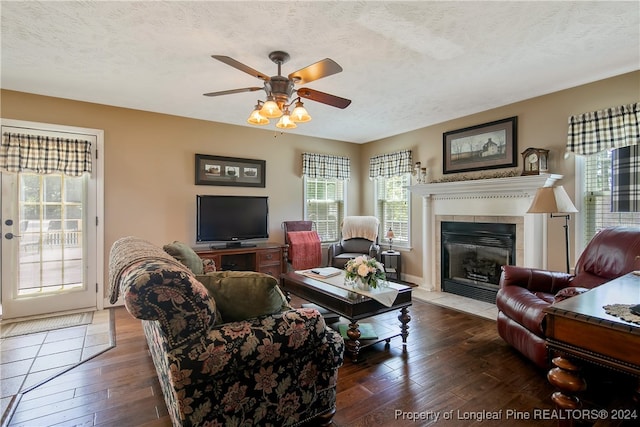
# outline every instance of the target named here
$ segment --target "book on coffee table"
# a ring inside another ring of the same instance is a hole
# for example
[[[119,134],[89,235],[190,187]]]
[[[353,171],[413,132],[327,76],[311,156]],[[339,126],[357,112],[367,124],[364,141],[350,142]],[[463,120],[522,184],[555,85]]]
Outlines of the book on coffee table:
[[[311,269],[303,271],[304,275],[315,278],[327,278],[336,276],[341,274],[342,270],[334,267],[319,267]]]
[[[371,323],[359,323],[358,328],[360,331],[361,335],[359,339],[361,340],[374,339],[378,339],[378,336],[373,327]],[[339,331],[341,335],[344,339],[348,339],[347,331],[349,326],[346,324],[339,324]]]

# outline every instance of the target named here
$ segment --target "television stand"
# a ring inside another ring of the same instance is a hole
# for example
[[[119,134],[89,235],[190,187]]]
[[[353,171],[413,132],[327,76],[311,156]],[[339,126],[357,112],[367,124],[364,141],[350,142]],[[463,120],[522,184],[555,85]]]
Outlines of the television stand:
[[[243,271],[255,271],[269,274],[279,280],[282,273],[286,271],[287,264],[287,246],[279,243],[274,243],[244,244],[240,242],[231,242],[233,246],[212,247],[206,250],[197,250],[196,252],[202,259],[210,259],[214,261],[218,271],[230,270]]]
[[[239,242],[241,243],[227,243],[227,248],[239,248],[237,247],[244,248],[252,248],[257,247],[257,244],[253,243],[245,243]]]

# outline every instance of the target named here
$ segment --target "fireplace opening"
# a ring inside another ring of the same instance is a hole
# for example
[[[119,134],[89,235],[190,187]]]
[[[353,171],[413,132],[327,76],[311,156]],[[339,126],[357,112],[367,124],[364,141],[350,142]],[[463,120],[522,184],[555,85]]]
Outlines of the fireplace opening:
[[[516,224],[490,223],[452,222],[442,221],[441,226],[441,281],[442,291],[456,294],[487,302],[494,303],[499,286],[499,281],[502,265],[513,265],[515,261],[515,252]]]

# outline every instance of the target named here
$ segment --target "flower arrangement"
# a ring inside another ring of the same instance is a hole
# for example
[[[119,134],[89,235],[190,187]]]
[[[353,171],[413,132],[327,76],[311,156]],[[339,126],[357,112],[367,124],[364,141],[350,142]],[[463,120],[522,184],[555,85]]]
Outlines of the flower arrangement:
[[[380,282],[384,282],[386,277],[383,265],[375,259],[364,255],[362,255],[348,261],[345,267],[345,276],[347,280],[356,282],[359,280],[364,284],[376,289]]]

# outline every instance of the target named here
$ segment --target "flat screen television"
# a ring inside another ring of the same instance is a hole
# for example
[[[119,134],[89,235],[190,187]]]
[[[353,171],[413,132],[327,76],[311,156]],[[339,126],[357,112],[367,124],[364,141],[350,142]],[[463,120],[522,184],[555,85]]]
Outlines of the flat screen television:
[[[227,246],[240,246],[243,240],[256,239],[265,239],[269,237],[268,230],[268,197],[256,196],[231,196],[209,195],[197,195],[196,242],[203,243],[225,242]]]

